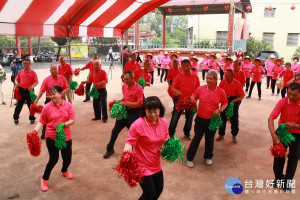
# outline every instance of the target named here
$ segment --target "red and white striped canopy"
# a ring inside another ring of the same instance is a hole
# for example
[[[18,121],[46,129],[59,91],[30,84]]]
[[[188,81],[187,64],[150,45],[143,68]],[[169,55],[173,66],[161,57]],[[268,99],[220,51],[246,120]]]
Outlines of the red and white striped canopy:
[[[87,36],[92,37],[121,37],[125,30],[127,30],[134,22],[153,9],[169,1],[170,0],[0,0],[0,35],[34,36],[65,37]]]

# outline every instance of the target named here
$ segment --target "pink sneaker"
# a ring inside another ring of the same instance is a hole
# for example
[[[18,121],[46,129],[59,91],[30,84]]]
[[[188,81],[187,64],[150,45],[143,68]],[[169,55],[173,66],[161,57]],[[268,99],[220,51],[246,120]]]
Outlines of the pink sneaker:
[[[48,181],[43,179],[42,177],[41,179],[41,190],[44,192],[48,190],[48,186],[46,185],[48,185]]]
[[[72,179],[72,174],[70,172],[66,171],[67,172],[62,172],[62,175],[66,177],[68,179]]]

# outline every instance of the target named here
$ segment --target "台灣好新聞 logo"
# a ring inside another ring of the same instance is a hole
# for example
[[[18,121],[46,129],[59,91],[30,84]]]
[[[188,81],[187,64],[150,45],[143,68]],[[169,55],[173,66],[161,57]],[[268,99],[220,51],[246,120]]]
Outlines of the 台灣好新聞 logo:
[[[234,177],[231,177],[227,179],[225,183],[225,189],[228,193],[233,194],[241,194],[243,190],[243,187],[240,180],[238,178]]]

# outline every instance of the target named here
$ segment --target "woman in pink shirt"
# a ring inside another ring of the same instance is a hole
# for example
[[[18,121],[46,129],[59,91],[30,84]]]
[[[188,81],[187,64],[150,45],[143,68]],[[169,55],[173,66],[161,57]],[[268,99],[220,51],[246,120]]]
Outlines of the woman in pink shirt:
[[[245,56],[244,59],[244,60],[241,65],[241,70],[245,73],[246,81],[246,89],[245,91],[247,94],[250,84],[251,73],[250,73],[253,66],[251,62],[251,58],[249,56]]]
[[[168,55],[168,54],[167,50],[164,54],[164,56],[162,60],[161,61],[161,65],[162,73],[160,78],[160,82],[162,83],[163,77],[164,77],[164,81],[166,81],[166,78],[168,73],[169,67],[169,63],[170,65],[171,60]],[[165,75],[165,78],[164,76]]]
[[[261,100],[261,86],[262,78],[265,72],[262,66],[263,62],[260,58],[256,58],[254,61],[254,65],[255,64],[252,68],[250,73],[252,74],[252,79],[249,94],[246,98],[251,98],[252,91],[255,84],[255,83],[257,84],[257,88],[258,92],[259,100]]]
[[[217,59],[216,55],[212,54],[211,53],[209,57],[210,59],[209,68],[211,69],[215,69],[213,70],[218,71],[217,68],[220,66],[217,60],[215,59]]]
[[[220,62],[220,76],[221,80],[223,80],[224,72],[224,67],[226,63],[225,64],[225,59],[229,56],[225,53],[222,54],[219,64]]]
[[[275,63],[275,56],[272,54],[271,54],[265,64],[267,71],[267,89],[269,89],[270,82],[273,76],[273,68],[274,68],[276,64]]]
[[[71,162],[72,152],[72,143],[70,127],[72,125],[75,123],[75,113],[72,104],[62,99],[62,87],[58,86],[54,86],[49,89],[49,91],[51,102],[45,105],[41,113],[39,121],[36,126],[34,131],[39,132],[44,125],[46,125],[46,132],[45,136],[46,140],[46,145],[48,149],[49,156],[49,160],[47,164],[45,169],[44,174],[41,180],[41,191],[48,191],[48,180],[50,176],[52,170],[55,166],[58,161],[59,157],[59,149],[55,146],[56,132],[57,125],[61,123],[63,124],[64,130],[66,137],[66,148],[61,149],[61,153],[63,161],[63,165],[61,171],[62,175],[68,179],[72,179],[72,174],[67,171],[69,166]]]
[[[143,191],[143,193],[139,199],[158,199],[163,190],[164,182],[163,174],[160,162],[160,152],[159,150],[165,141],[169,139],[167,119],[163,118],[165,111],[165,109],[161,102],[159,98],[155,96],[151,96],[146,98],[143,105],[143,110],[140,118],[135,121],[131,126],[128,133],[124,148],[124,151],[132,152],[136,156],[138,165],[144,172],[142,179],[143,182],[140,185]]]
[[[160,76],[161,62],[164,57],[164,55],[163,50],[160,50],[158,55],[157,58],[157,64],[158,62],[157,70],[157,74],[158,72],[157,76]]]
[[[199,61],[197,57],[195,56],[194,55],[191,59],[191,69],[192,73],[198,76],[199,69],[199,65],[198,61]]]
[[[281,72],[279,76],[280,78],[283,77],[284,87],[281,91],[282,98],[284,98],[289,85],[295,80],[295,74],[293,70],[291,70],[291,63],[289,62],[288,61],[285,65],[285,69]]]
[[[299,62],[299,58],[295,57],[294,59],[293,57],[293,62],[291,68],[295,73],[296,78],[298,78],[300,74],[300,67],[298,63]]]
[[[209,66],[208,68],[210,61],[210,59],[208,59],[209,54],[205,54],[204,57],[205,58],[201,61],[200,66],[201,70],[202,68],[202,79],[204,82],[205,78],[205,72],[206,74],[209,70]]]
[[[274,94],[276,82],[278,78],[278,76],[284,69],[285,68],[281,65],[285,62],[284,61],[283,59],[276,59],[275,62],[276,65],[275,66],[273,69],[272,73],[273,73],[271,84],[272,92],[272,97]],[[277,85],[277,96],[279,96],[280,90]]]

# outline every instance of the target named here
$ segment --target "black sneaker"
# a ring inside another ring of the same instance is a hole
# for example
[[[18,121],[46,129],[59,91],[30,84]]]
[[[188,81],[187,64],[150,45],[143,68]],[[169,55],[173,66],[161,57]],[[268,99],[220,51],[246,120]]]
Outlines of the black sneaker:
[[[113,150],[112,152],[108,152],[108,150],[103,156],[104,160],[105,159],[109,158],[112,154],[114,154],[115,151]]]
[[[191,140],[191,138],[192,140],[191,135],[185,135],[185,138],[189,140]]]
[[[30,120],[30,124],[34,124],[35,120]]]
[[[93,118],[92,121],[102,120],[101,119],[101,118]]]
[[[14,124],[15,122],[16,126],[19,122],[19,120],[14,120]]]
[[[107,123],[107,119],[103,119],[103,123]]]
[[[87,102],[91,100],[90,99],[87,99],[83,100],[83,102]]]
[[[45,139],[45,135],[43,133],[41,136],[42,141],[43,140]]]

